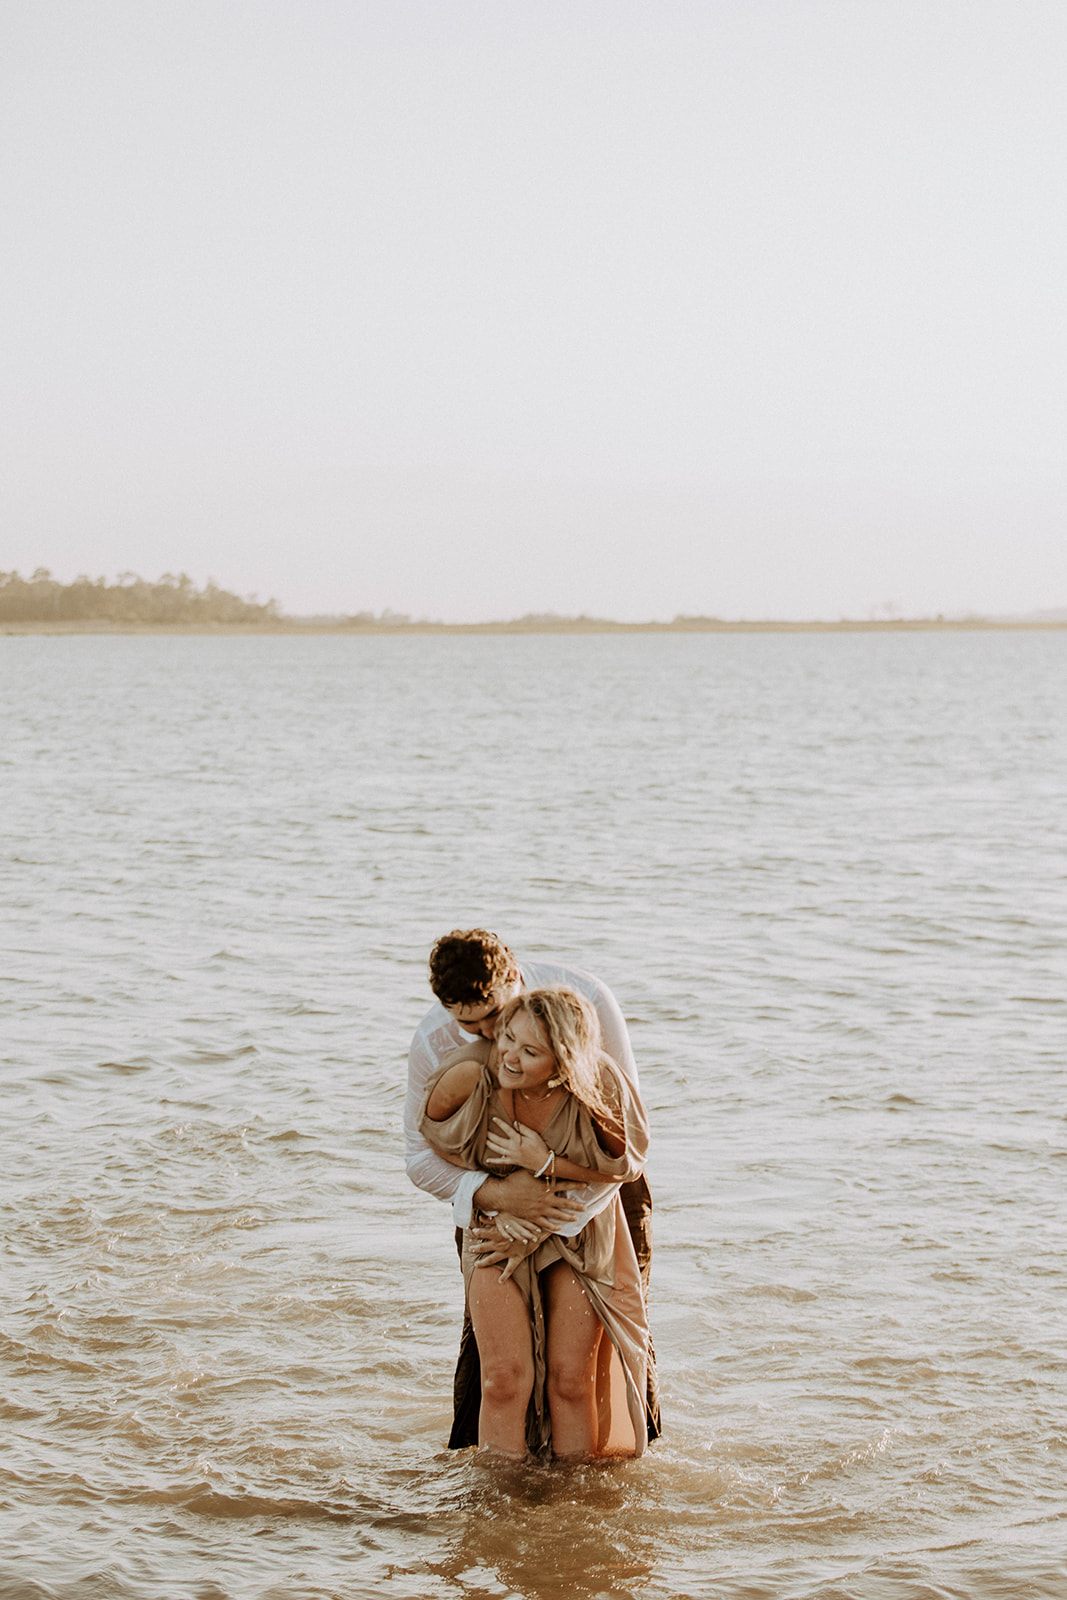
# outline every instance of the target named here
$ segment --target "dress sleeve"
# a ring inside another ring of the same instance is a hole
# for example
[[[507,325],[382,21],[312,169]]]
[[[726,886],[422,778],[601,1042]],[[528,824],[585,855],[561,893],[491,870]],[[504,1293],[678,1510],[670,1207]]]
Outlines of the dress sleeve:
[[[625,1147],[621,1155],[615,1158],[601,1145],[596,1124],[591,1114],[583,1106],[579,1120],[579,1131],[588,1159],[581,1163],[620,1182],[628,1182],[640,1176],[644,1168],[649,1142],[648,1119],[641,1100],[626,1078],[610,1059],[601,1058],[602,1082],[610,1100],[617,1106]]]
[[[460,1060],[469,1058],[470,1052],[460,1050],[447,1060],[429,1082],[423,1094],[419,1115],[419,1127],[428,1144],[440,1154],[460,1163],[469,1169],[479,1169],[482,1163],[489,1096],[493,1080],[487,1066],[482,1062],[479,1076],[470,1095],[449,1118],[442,1120],[429,1119],[426,1109],[431,1094],[441,1076]]]

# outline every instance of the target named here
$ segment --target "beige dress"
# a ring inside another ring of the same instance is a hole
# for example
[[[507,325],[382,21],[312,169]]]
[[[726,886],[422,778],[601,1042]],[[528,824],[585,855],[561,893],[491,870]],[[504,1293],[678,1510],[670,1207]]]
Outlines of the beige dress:
[[[527,1445],[536,1454],[551,1445],[551,1424],[546,1398],[546,1335],[540,1273],[560,1259],[571,1267],[608,1336],[601,1340],[597,1371],[598,1454],[640,1455],[647,1444],[646,1392],[649,1341],[647,1317],[637,1260],[616,1187],[641,1175],[648,1144],[648,1122],[643,1106],[619,1070],[605,1056],[602,1064],[610,1099],[619,1103],[626,1146],[622,1157],[613,1157],[602,1147],[590,1112],[569,1093],[564,1095],[540,1134],[550,1149],[579,1165],[611,1176],[615,1191],[610,1202],[573,1237],[550,1235],[517,1267],[511,1279],[523,1294],[531,1319],[535,1377],[527,1419]],[[495,1115],[510,1122],[514,1115],[510,1091],[502,1092],[487,1062],[492,1046],[483,1040],[450,1054],[427,1087],[420,1112],[420,1129],[434,1150],[470,1169],[485,1168],[503,1176],[509,1169],[485,1164],[486,1136]],[[480,1059],[483,1071],[469,1098],[447,1120],[434,1122],[426,1114],[426,1103],[440,1075],[459,1060]],[[476,1267],[468,1233],[463,1234],[462,1267],[466,1287]]]

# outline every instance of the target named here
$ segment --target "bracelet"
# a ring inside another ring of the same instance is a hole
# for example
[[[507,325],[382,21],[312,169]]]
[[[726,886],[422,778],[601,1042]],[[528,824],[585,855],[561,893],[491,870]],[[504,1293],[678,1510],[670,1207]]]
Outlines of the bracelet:
[[[539,1170],[534,1174],[535,1178],[540,1178],[548,1172],[550,1181],[554,1174],[555,1152],[550,1149],[547,1157]]]

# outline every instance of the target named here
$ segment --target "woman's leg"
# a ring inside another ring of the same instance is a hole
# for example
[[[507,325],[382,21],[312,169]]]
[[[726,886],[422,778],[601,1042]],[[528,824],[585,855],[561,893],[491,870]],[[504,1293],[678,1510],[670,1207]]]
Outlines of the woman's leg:
[[[519,1458],[526,1454],[525,1416],[533,1384],[534,1370],[530,1314],[519,1288],[511,1280],[501,1283],[497,1268],[475,1268],[471,1275],[468,1291],[468,1303],[481,1365],[481,1399],[478,1436],[479,1444]]]
[[[595,1454],[597,1436],[596,1381],[597,1355],[603,1328],[571,1268],[561,1261],[544,1271],[541,1278],[547,1329],[547,1388],[554,1452],[557,1457],[587,1458]]]

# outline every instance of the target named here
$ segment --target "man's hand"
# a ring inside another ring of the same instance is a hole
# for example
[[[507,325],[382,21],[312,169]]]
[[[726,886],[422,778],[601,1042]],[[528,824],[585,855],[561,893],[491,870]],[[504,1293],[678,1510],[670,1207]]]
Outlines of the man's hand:
[[[505,1212],[532,1224],[544,1232],[566,1231],[566,1225],[581,1214],[581,1207],[555,1191],[554,1186],[534,1178],[531,1173],[519,1170],[504,1178],[487,1178],[476,1192],[474,1199],[480,1209]]]

